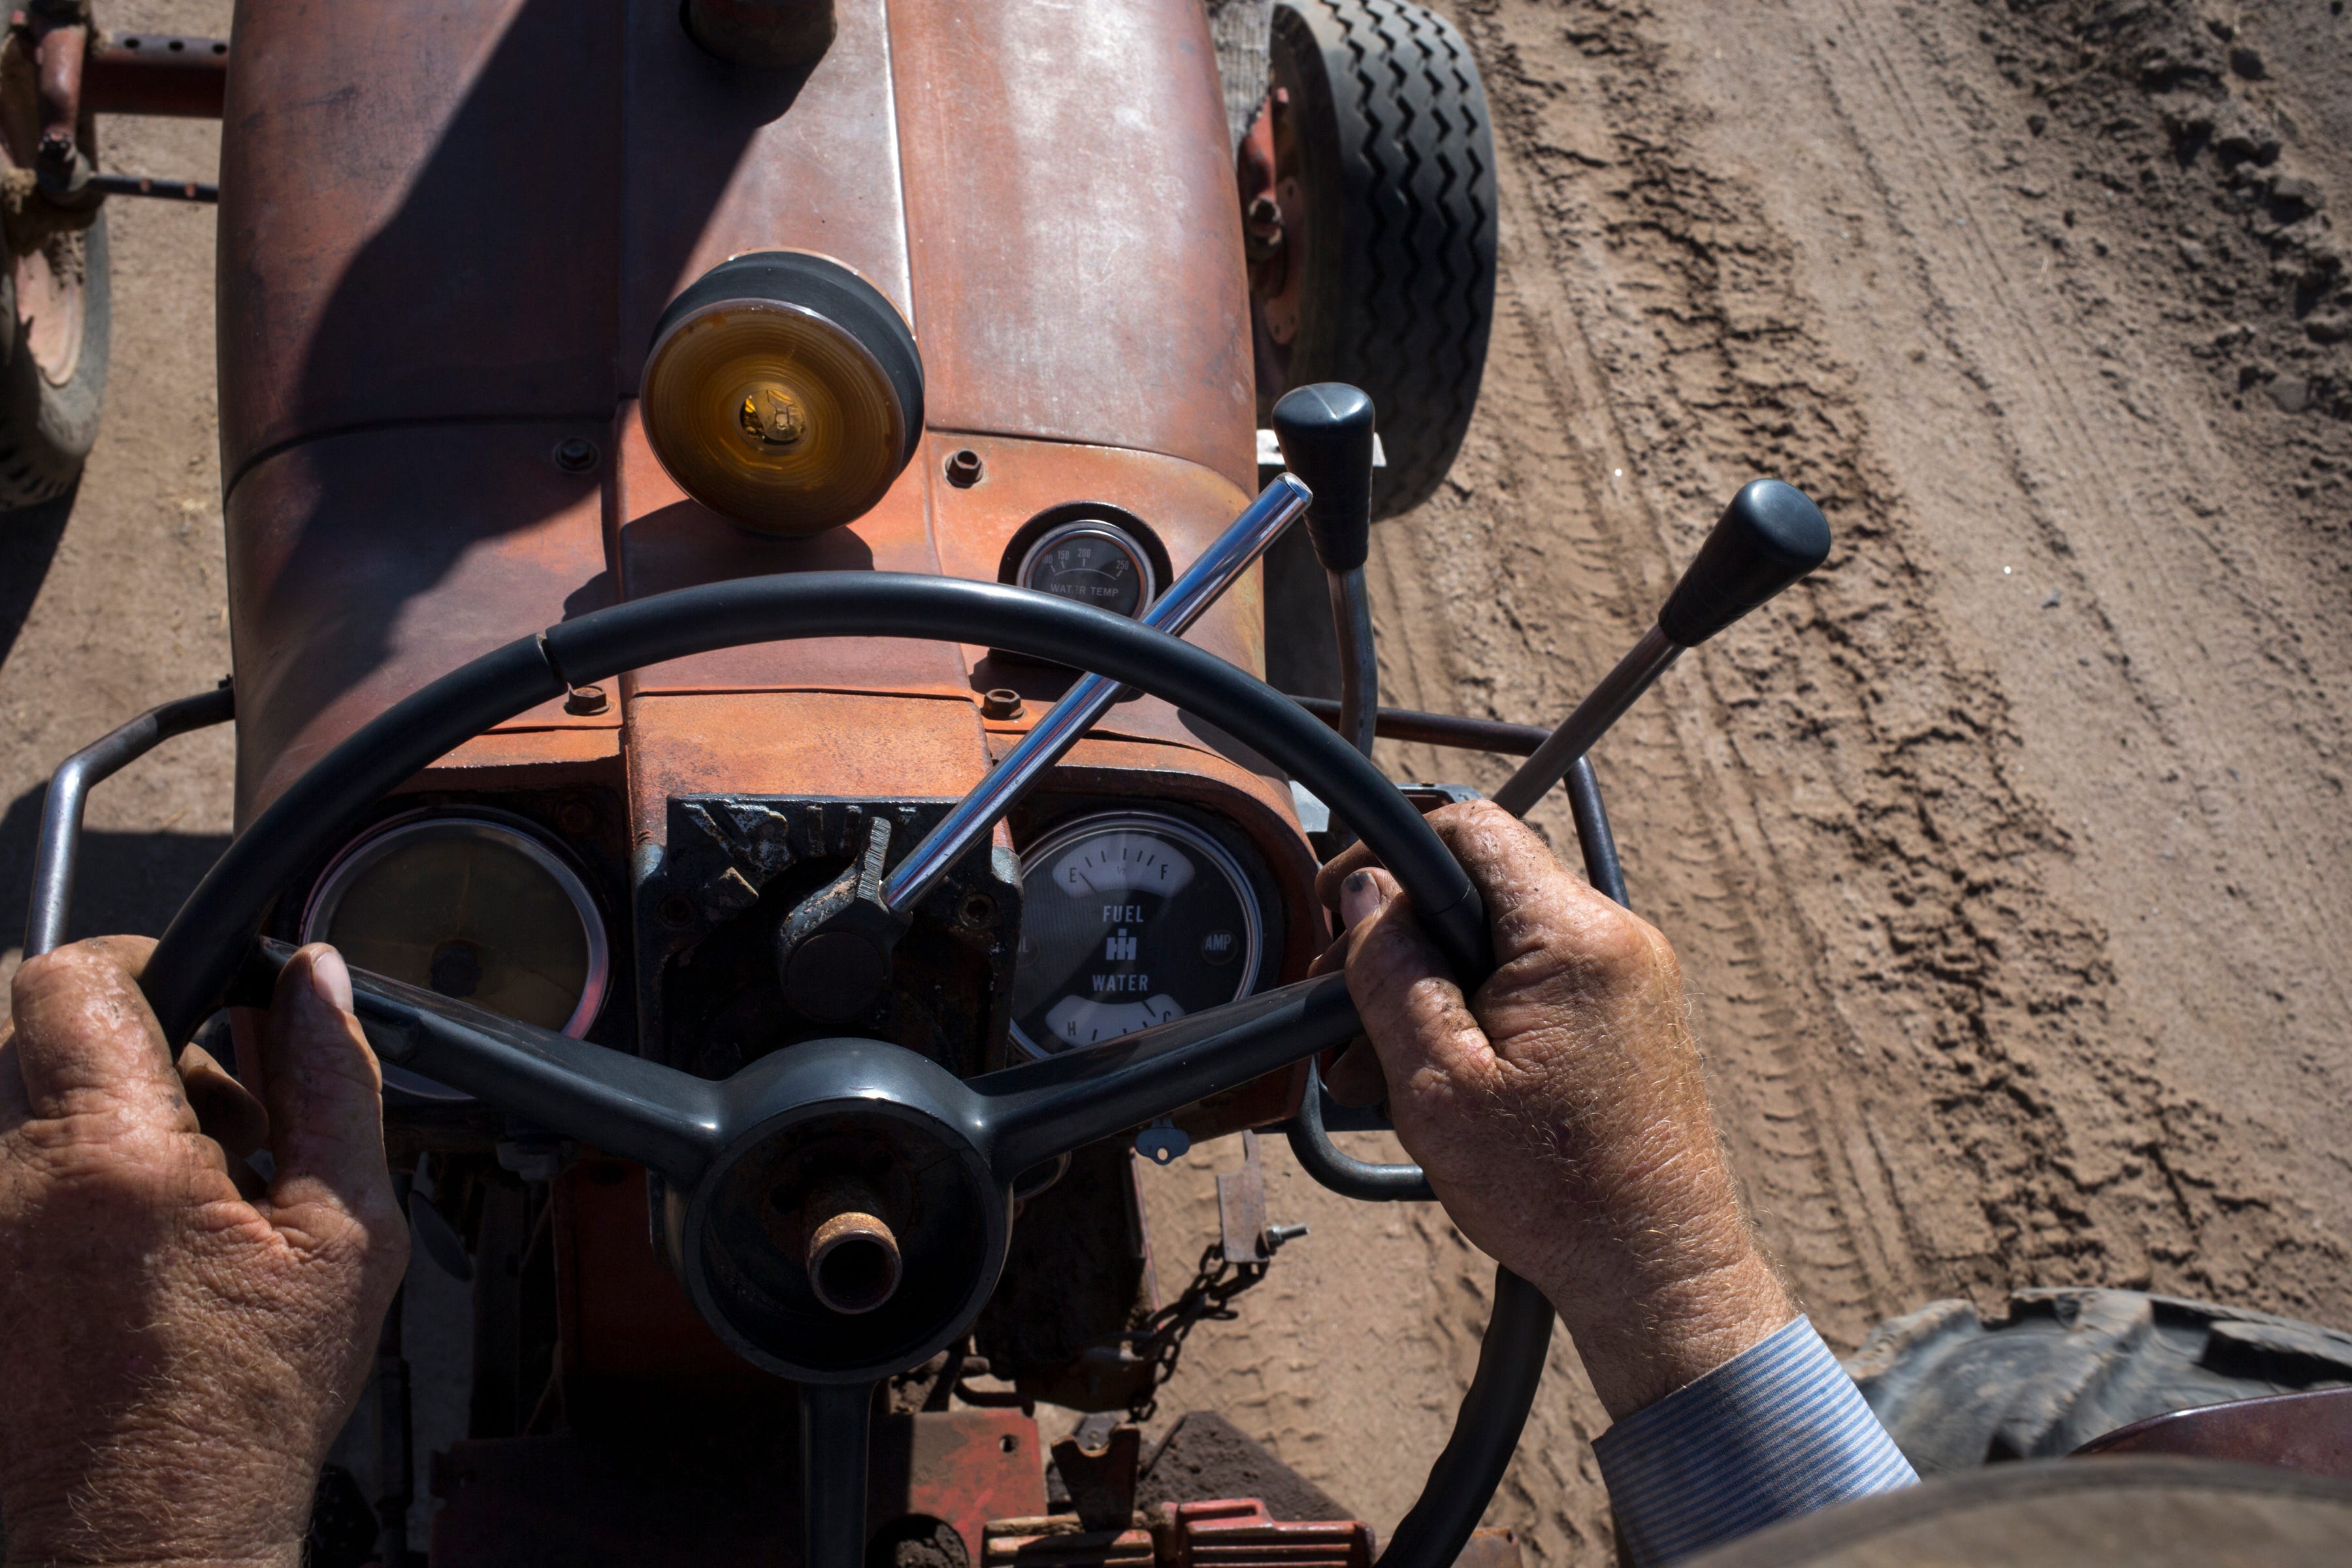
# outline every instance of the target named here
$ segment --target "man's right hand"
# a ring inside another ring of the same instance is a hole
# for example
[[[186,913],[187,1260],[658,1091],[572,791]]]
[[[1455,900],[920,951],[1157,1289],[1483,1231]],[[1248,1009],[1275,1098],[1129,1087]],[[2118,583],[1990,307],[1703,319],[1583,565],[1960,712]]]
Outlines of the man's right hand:
[[[1349,928],[1318,968],[1342,962],[1367,1035],[1328,1070],[1334,1096],[1361,1102],[1386,1094],[1398,1135],[1455,1222],[1475,1245],[1543,1289],[1570,1331],[1603,1405],[1619,1419],[1693,1381],[1791,1321],[1796,1311],[1754,1242],[1713,1120],[1674,952],[1660,932],[1565,869],[1528,828],[1496,805],[1481,802],[1443,808],[1429,819],[1478,888],[1492,927],[1496,971],[1467,999],[1418,925],[1402,889],[1358,845],[1324,869],[1319,892]]]

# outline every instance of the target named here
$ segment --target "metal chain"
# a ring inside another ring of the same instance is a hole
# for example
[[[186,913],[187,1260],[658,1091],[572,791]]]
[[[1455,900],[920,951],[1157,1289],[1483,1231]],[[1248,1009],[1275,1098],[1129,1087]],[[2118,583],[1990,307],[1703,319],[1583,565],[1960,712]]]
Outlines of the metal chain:
[[[1203,1252],[1195,1277],[1175,1301],[1155,1312],[1145,1323],[1127,1335],[1137,1359],[1152,1363],[1152,1377],[1129,1410],[1129,1419],[1138,1424],[1149,1422],[1156,1413],[1159,1390],[1173,1377],[1185,1340],[1193,1326],[1203,1321],[1230,1321],[1239,1317],[1231,1301],[1264,1279],[1270,1267],[1266,1261],[1235,1264],[1227,1261],[1222,1241],[1212,1242]]]

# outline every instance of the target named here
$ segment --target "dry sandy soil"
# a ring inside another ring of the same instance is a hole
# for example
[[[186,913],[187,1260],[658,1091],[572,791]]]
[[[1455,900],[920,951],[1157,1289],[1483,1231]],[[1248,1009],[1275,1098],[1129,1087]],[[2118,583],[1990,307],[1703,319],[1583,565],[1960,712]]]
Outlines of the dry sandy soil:
[[[1734,1152],[1774,1253],[1834,1343],[1928,1298],[2074,1281],[2179,1290],[2352,1327],[2352,1163],[2344,1153],[2352,847],[2345,780],[2352,651],[2352,365],[2341,216],[2352,204],[2352,26],[2340,1],[2042,0],[1914,5],[1842,0],[1704,5],[1561,0],[1454,0],[1492,95],[1501,166],[1503,280],[1485,399],[1452,482],[1375,546],[1385,689],[1394,702],[1528,721],[1555,720],[1638,630],[1725,497],[1756,473],[1781,474],[1820,499],[1840,534],[1830,569],[1677,670],[1599,755],[1638,907],[1681,949]],[[63,752],[142,706],[210,684],[226,667],[211,387],[210,213],[118,205],[114,374],[107,432],[74,504],[0,522],[0,949],[14,941],[41,776]],[[1269,1144],[1274,1216],[1313,1224],[1230,1324],[1202,1329],[1162,1408],[1216,1405],[1386,1531],[1412,1499],[1472,1367],[1492,1273],[1434,1210],[1354,1207],[1313,1187]],[[154,930],[228,826],[228,749],[219,736],[179,742],[100,794],[79,928]],[[1606,1562],[1605,1510],[1585,1442],[1602,1422],[1564,1343],[1495,1512],[1549,1563]],[[1150,1178],[1164,1288],[1214,1231],[1210,1173],[1236,1154],[1222,1145]],[[109,166],[200,176],[215,166],[212,128],[159,124],[113,132]],[[1495,784],[1501,767],[1465,754],[1389,749],[1391,773]],[[225,3],[112,6],[114,24],[223,31]]]
[[[2352,202],[2352,22],[2325,0],[2241,8],[2168,0],[1907,5],[1849,0],[1725,5],[1458,0],[1493,105],[1500,159],[1503,286],[1479,417],[1448,486],[1375,544],[1385,695],[1406,706],[1552,721],[1640,629],[1725,497],[1757,473],[1780,474],[1822,501],[1841,542],[1821,576],[1678,668],[1599,754],[1634,899],[1681,950],[1734,1151],[1774,1253],[1833,1343],[1928,1299],[2061,1281],[2147,1286],[2352,1324],[2352,1167],[2344,1152],[2352,833],[2346,805],[2352,439],[2344,243],[2329,220]],[[1316,1224],[1229,1329],[1202,1331],[1168,1404],[1215,1403],[1384,1527],[1411,1501],[1473,1363],[1491,1271],[1434,1212],[1352,1210],[1288,1173],[1275,1207]],[[1586,1442],[1602,1419],[1562,1345],[1492,1521],[1513,1523],[1547,1563],[1606,1562],[1605,1516]],[[1155,1211],[1163,1258],[1209,1227],[1206,1151]],[[1392,774],[1499,783],[1503,767],[1465,754],[1391,749]]]

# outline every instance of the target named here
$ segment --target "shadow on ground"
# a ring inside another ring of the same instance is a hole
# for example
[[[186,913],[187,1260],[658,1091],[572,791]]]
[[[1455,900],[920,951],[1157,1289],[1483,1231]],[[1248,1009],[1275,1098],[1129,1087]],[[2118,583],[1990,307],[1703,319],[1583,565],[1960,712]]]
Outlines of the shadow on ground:
[[[46,577],[74,505],[76,491],[69,492],[40,506],[12,511],[0,511],[0,661],[5,661],[26,621]]]
[[[83,836],[68,930],[70,938],[117,932],[159,935],[184,900],[228,844],[227,834],[89,831]],[[22,947],[34,858],[46,784],[19,795],[0,818],[0,950]]]

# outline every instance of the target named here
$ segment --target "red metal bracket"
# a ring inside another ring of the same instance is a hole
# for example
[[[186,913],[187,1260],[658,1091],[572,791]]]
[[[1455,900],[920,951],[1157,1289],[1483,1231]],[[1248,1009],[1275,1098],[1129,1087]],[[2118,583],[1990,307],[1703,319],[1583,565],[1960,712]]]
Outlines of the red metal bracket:
[[[223,116],[230,45],[224,39],[141,34],[94,41],[81,67],[80,106],[95,112],[217,120]]]

